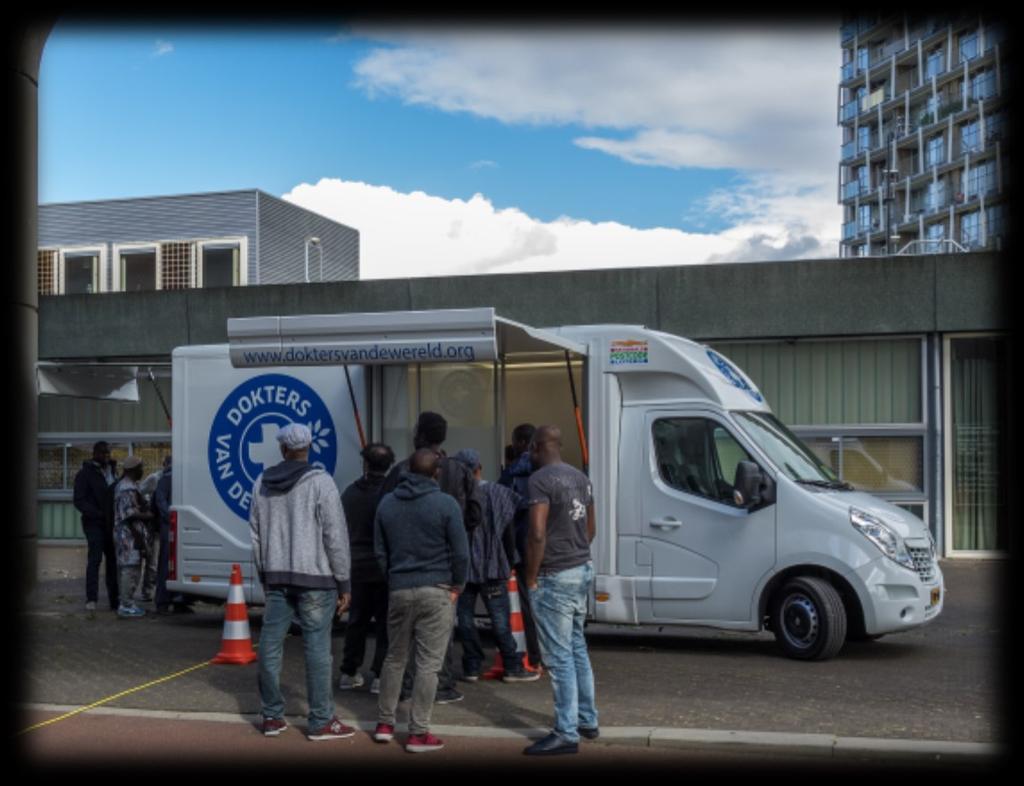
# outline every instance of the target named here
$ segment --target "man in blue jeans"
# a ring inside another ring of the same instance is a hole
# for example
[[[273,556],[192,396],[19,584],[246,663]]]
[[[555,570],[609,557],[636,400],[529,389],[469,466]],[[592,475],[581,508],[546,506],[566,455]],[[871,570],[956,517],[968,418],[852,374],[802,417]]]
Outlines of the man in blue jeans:
[[[317,741],[353,737],[354,731],[335,716],[332,683],[331,629],[334,615],[344,613],[350,602],[350,557],[348,536],[339,492],[330,474],[307,461],[313,434],[306,425],[291,423],[280,430],[277,436],[284,461],[261,473],[254,485],[249,519],[255,566],[265,592],[265,607],[259,646],[258,683],[261,702],[262,734],[275,737],[288,727],[284,717],[285,702],[279,685],[284,643],[293,619],[297,617],[302,630],[309,711],[307,739]]]
[[[552,682],[555,710],[554,730],[524,750],[527,755],[577,754],[580,735],[595,740],[599,734],[593,675],[583,631],[593,570],[589,547],[596,532],[591,483],[584,474],[561,460],[561,432],[556,426],[542,426],[536,430],[530,446],[530,459],[536,470],[529,478],[530,507],[525,579],[530,595],[544,662]]]

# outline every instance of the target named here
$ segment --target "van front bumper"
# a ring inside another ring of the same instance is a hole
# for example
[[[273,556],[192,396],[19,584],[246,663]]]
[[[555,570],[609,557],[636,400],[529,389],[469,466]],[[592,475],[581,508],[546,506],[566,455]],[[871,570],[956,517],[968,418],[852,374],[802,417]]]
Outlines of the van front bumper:
[[[899,565],[886,557],[882,556],[847,576],[855,584],[862,603],[866,633],[870,635],[880,635],[908,630],[931,621],[941,613],[945,600],[944,578],[936,560],[932,560],[930,565],[921,565],[919,571],[912,571]]]

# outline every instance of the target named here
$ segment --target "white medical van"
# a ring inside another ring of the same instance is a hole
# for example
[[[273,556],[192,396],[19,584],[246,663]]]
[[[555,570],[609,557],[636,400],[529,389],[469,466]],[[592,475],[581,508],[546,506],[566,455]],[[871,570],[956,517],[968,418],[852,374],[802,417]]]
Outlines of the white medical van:
[[[591,325],[536,329],[496,316],[493,309],[448,310],[230,319],[228,345],[178,348],[173,355],[174,540],[171,590],[225,598],[232,562],[242,563],[249,602],[263,602],[252,568],[247,519],[252,482],[261,469],[279,460],[273,434],[286,421],[309,423],[316,436],[311,460],[327,468],[342,489],[360,474],[358,429],[367,424],[367,439],[389,442],[399,456],[410,449],[412,427],[419,410],[438,410],[449,420],[448,452],[475,446],[484,457],[485,477],[496,478],[506,436],[520,421],[561,425],[566,460],[584,468],[592,479],[598,527],[593,552],[596,577],[590,607],[595,622],[634,625],[689,625],[741,631],[771,630],[786,654],[801,660],[834,657],[847,638],[864,639],[907,630],[932,620],[943,610],[944,582],[928,527],[908,512],[847,485],[775,417],[758,389],[728,359],[706,346],[669,334],[631,325]]]

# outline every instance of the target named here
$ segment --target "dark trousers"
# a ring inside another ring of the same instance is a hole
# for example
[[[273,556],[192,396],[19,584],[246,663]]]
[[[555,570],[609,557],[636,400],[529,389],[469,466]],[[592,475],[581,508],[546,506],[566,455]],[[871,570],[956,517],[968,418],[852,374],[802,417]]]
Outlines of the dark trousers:
[[[536,626],[531,607],[528,591],[524,580],[525,572],[525,564],[520,564],[515,566],[519,599],[527,646],[528,662],[531,667],[538,667],[542,661],[541,651]]]
[[[99,570],[101,562],[105,561],[105,581],[110,608],[116,610],[119,604],[118,581],[118,571],[112,529],[104,524],[83,521],[82,526],[88,545],[86,577],[86,598],[88,602],[96,602],[98,598]]]
[[[352,582],[351,604],[346,628],[343,658],[340,671],[350,676],[354,675],[364,661],[367,637],[372,620],[375,640],[375,650],[371,668],[373,674],[379,678],[388,647],[388,588],[386,582]]]
[[[155,595],[154,599],[158,608],[170,606],[171,601],[170,594],[166,587],[169,570],[169,533],[170,527],[169,522],[161,520],[159,532],[159,549],[157,563],[157,573]]]

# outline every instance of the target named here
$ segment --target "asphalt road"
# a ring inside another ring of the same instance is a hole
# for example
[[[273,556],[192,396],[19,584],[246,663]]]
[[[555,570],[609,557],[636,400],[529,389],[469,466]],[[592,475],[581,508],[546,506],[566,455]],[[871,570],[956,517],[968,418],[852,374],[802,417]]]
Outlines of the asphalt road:
[[[948,562],[943,563],[948,589],[945,610],[937,621],[913,631],[870,643],[848,644],[834,660],[818,663],[795,662],[780,655],[770,634],[736,634],[694,629],[637,630],[593,625],[588,630],[602,729],[696,729],[831,735],[845,738],[1000,743],[1006,740],[1000,702],[1004,689],[1000,651],[1004,620],[998,603],[1007,562]],[[254,666],[204,666],[140,690],[135,689],[206,662],[219,651],[224,611],[216,605],[200,604],[196,614],[125,621],[104,610],[91,619],[85,615],[76,549],[48,549],[40,560],[40,582],[22,614],[20,729],[70,708],[88,705],[128,691],[101,706],[146,712],[219,713],[254,716],[259,712]],[[432,722],[440,727],[528,731],[548,728],[551,716],[550,683],[543,681],[510,685],[487,681],[463,685],[464,702],[436,706]],[[300,639],[288,639],[282,685],[288,701],[286,715],[300,728],[293,736],[304,743],[304,673]],[[24,751],[50,757],[53,743],[82,723],[111,724],[110,717],[88,713],[21,735]],[[373,723],[377,698],[362,690],[335,693],[338,715],[348,722]],[[523,739],[492,742],[519,759]],[[647,747],[642,761],[659,761],[666,753]],[[250,611],[254,643],[258,635],[259,609]],[[335,667],[342,649],[343,631],[335,633]],[[593,750],[626,750],[624,746],[596,745]],[[268,743],[250,728],[257,743]]]

